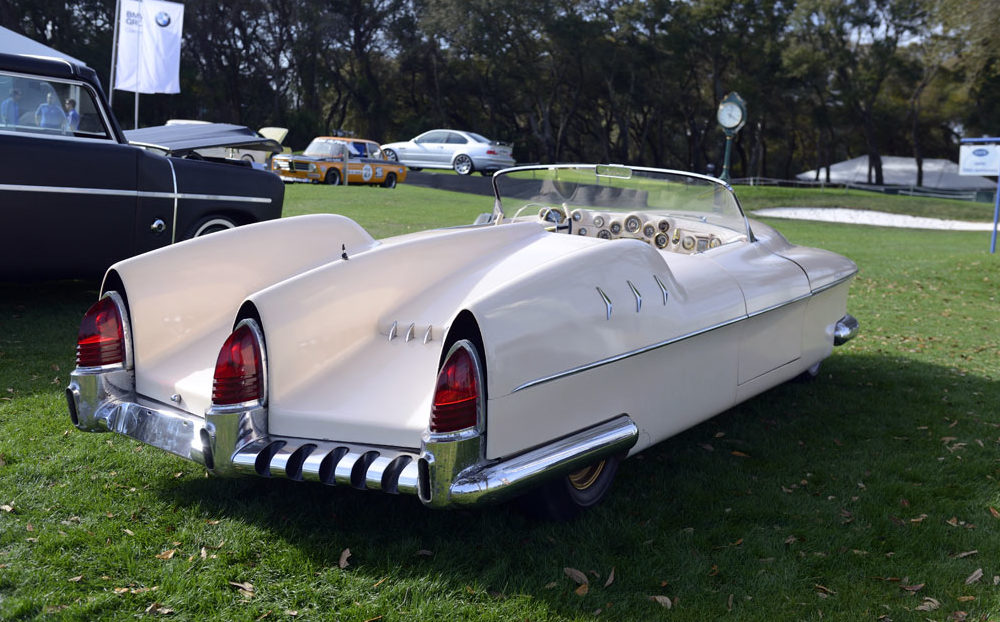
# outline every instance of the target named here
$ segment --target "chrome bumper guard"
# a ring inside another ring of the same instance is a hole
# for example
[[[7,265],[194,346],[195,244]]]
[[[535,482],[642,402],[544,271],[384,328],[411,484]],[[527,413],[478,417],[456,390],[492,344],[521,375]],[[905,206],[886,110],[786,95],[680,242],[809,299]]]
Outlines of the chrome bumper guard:
[[[845,344],[856,336],[859,330],[859,324],[858,320],[848,313],[835,324],[834,333],[834,345],[839,346]]]
[[[517,495],[532,487],[609,456],[627,452],[638,439],[638,428],[626,414],[511,458],[487,462],[482,459],[483,437],[477,432],[444,436],[425,434],[420,452],[388,447],[273,436],[267,433],[267,411],[260,407],[212,409],[202,418],[164,404],[141,404],[136,401],[133,372],[121,369],[76,369],[65,392],[71,417],[77,429],[92,432],[116,432],[204,466],[220,476],[254,475],[349,486],[364,490],[378,490],[392,494],[416,494],[425,505],[437,508],[467,506],[498,502]]]

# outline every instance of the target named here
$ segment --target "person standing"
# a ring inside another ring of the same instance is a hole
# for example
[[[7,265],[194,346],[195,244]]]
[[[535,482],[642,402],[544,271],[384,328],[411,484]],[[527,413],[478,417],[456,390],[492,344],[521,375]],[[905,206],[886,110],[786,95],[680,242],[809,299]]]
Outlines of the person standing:
[[[46,101],[38,106],[35,113],[35,119],[36,125],[43,128],[62,129],[66,122],[66,116],[61,107],[56,102],[55,94],[50,92],[46,97]]]
[[[21,98],[21,90],[12,88],[7,99],[0,103],[0,125],[7,126],[16,126],[20,115],[19,102]]]
[[[80,122],[80,117],[79,113],[76,109],[76,100],[70,98],[65,101],[66,126],[69,131],[76,131]]]

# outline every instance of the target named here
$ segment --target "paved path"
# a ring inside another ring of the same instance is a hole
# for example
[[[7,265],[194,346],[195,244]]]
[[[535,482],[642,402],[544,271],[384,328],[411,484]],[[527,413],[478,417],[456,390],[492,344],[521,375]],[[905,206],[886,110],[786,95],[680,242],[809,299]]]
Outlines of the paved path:
[[[869,225],[889,227],[943,230],[983,231],[993,231],[993,224],[988,222],[975,222],[948,220],[887,213],[875,211],[840,208],[805,208],[788,207],[784,208],[768,208],[755,210],[750,214],[754,216]]]
[[[887,227],[971,231],[993,231],[993,224],[989,222],[974,222],[949,220],[894,214],[876,211],[839,208],[820,208],[785,207],[754,210],[752,216],[882,226]],[[422,172],[409,171],[406,183],[427,187],[487,196],[493,196],[491,178],[478,175],[461,176],[446,173]]]

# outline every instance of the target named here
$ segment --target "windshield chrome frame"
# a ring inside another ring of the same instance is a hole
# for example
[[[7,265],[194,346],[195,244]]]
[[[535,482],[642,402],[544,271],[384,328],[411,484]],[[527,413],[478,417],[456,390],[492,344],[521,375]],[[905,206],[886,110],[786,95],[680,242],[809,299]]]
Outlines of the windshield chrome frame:
[[[716,177],[681,170],[636,166],[631,166],[620,164],[602,164],[562,163],[564,164],[540,165],[529,165],[506,168],[495,172],[492,177],[492,184],[494,196],[494,206],[491,218],[492,224],[497,225],[501,224],[506,215],[503,209],[498,183],[501,176],[511,173],[527,171],[567,169],[588,169],[596,172],[599,166],[621,167],[636,171],[681,176],[706,181],[712,184],[721,186],[730,192],[744,225],[750,241],[756,241],[750,223],[735,192],[730,184]]]

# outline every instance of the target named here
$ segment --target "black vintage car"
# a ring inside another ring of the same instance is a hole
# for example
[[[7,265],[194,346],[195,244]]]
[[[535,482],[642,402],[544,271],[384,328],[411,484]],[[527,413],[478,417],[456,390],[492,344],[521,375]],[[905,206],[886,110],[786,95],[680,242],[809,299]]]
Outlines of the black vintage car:
[[[108,266],[120,259],[225,228],[281,217],[284,187],[277,175],[234,160],[172,157],[128,143],[110,109],[95,71],[70,59],[40,57],[16,46],[22,38],[8,31],[0,32],[4,37],[0,55],[0,280],[99,277]],[[69,112],[68,100],[74,100],[76,115]]]

